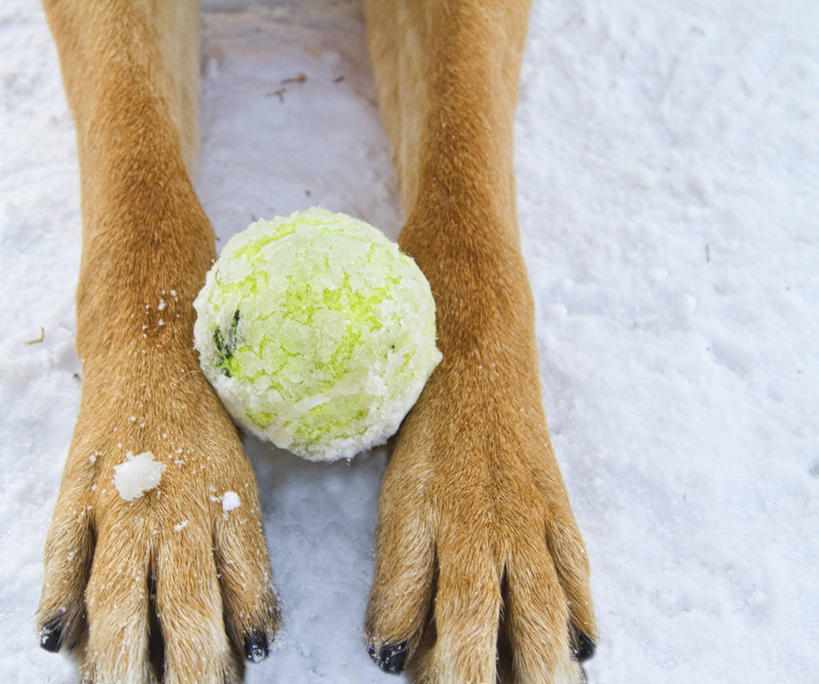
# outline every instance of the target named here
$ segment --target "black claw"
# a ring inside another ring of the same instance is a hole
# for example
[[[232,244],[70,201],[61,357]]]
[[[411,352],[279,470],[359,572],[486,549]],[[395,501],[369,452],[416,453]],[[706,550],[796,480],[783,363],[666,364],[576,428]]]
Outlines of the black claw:
[[[244,634],[244,646],[247,659],[255,663],[263,661],[269,654],[269,644],[265,633],[256,630]]]
[[[396,644],[384,644],[377,653],[373,646],[368,646],[368,652],[373,661],[384,671],[390,673],[397,674],[402,673],[407,653],[406,650],[407,642],[403,642]]]
[[[50,652],[57,652],[60,648],[62,640],[62,622],[61,617],[55,617],[48,621],[42,628],[40,636],[40,647]]]
[[[576,644],[574,650],[574,658],[579,662],[583,662],[593,657],[596,646],[592,640],[582,632],[578,630],[576,633]]]

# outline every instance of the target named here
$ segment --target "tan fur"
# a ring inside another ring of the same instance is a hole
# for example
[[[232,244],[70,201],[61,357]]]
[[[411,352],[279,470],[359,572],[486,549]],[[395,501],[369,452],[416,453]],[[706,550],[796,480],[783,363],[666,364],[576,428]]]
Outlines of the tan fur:
[[[63,642],[76,648],[83,678],[95,682],[141,682],[151,678],[148,643],[150,573],[156,576],[156,606],[165,643],[165,682],[235,681],[241,677],[244,630],[266,631],[272,641],[278,620],[253,473],[234,428],[200,372],[192,344],[193,302],[215,253],[212,229],[196,198],[185,165],[194,159],[198,7],[191,3],[137,2],[91,3],[65,0],[47,6],[49,20],[59,48],[68,100],[75,118],[82,179],[83,251],[77,298],[77,348],[84,365],[81,407],[46,548],[46,579],[39,612],[41,625],[64,611]],[[113,466],[124,461],[126,451],[150,451],[166,465],[161,487],[135,502],[125,503],[112,486]],[[225,521],[219,502],[209,499],[229,490],[239,493],[242,503]]]
[[[189,182],[196,142],[197,3],[60,1],[45,3],[77,129],[82,180],[83,254],[77,297],[77,347],[84,364],[82,403],[46,548],[46,578],[39,613],[41,626],[59,615],[65,645],[75,645],[84,679],[95,682],[149,681],[155,676],[149,660],[149,579],[155,576],[155,602],[165,644],[165,682],[233,681],[241,678],[242,640],[247,630],[261,630],[272,640],[278,618],[253,475],[233,427],[200,372],[192,347],[193,300],[214,254],[213,233]],[[382,485],[376,544],[376,573],[366,617],[366,632],[373,647],[408,642],[410,671],[418,682],[494,682],[497,675],[526,682],[578,682],[582,673],[570,656],[574,629],[596,638],[586,555],[549,442],[538,379],[532,299],[518,241],[513,168],[513,125],[518,76],[529,3],[367,0],[368,38],[385,125],[393,146],[408,221],[399,240],[428,276],[436,300],[442,361],[402,428]],[[150,451],[167,465],[160,488],[126,504],[112,487],[113,468],[128,452]],[[238,491],[243,504],[227,518],[211,495]]]
[[[593,638],[595,634],[586,556],[549,442],[538,379],[532,300],[519,247],[515,202],[512,148],[515,99],[528,10],[527,2],[436,3],[369,0],[367,6],[369,40],[386,128],[393,143],[408,221],[398,241],[414,257],[430,281],[438,308],[439,343],[445,358],[401,431],[382,487],[375,580],[367,616],[367,630],[374,642],[418,642],[414,672],[420,680],[490,682],[495,680],[495,652],[501,607],[512,652],[511,672],[519,681],[579,681],[579,668],[569,662],[569,620]],[[437,591],[428,623],[431,582],[437,570]],[[404,83],[412,84],[412,97],[404,97]],[[435,641],[422,633],[434,629]],[[500,592],[505,574],[506,596]]]

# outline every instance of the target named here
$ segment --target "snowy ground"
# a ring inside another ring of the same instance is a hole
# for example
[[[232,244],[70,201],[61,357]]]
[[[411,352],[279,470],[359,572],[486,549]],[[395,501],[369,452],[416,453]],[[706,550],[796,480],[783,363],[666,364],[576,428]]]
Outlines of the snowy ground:
[[[819,668],[819,449],[817,437],[819,363],[819,6],[812,0],[713,0],[702,2],[635,0],[537,0],[524,67],[517,130],[519,207],[524,248],[537,304],[544,396],[556,448],[591,559],[602,643],[588,670],[591,683],[815,682]],[[29,0],[5,0],[0,8],[0,264],[2,279],[0,378],[0,469],[0,679],[5,682],[69,682],[75,677],[67,660],[38,650],[33,620],[42,575],[41,551],[80,394],[79,367],[73,348],[73,295],[80,249],[77,171],[72,124],[65,107],[56,58],[40,8]],[[197,190],[222,240],[257,217],[317,204],[363,216],[395,236],[402,222],[386,141],[379,127],[358,8],[346,2],[294,3],[284,8],[205,12],[203,46],[202,161]],[[268,538],[287,623],[272,658],[249,671],[250,682],[396,682],[371,666],[362,644],[361,621],[371,570],[371,539],[383,453],[358,458],[351,464],[311,465],[248,440],[247,447],[258,472]],[[301,72],[308,81],[281,85]]]

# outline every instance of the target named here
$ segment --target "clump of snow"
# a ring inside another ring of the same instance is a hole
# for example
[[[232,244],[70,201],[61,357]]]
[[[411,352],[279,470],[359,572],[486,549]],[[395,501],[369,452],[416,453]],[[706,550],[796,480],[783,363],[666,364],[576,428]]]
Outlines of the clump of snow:
[[[174,526],[173,528],[175,532],[179,532],[183,530],[188,524],[188,520],[187,519],[175,525]]]
[[[222,508],[225,512],[233,510],[239,507],[241,504],[238,494],[232,491],[226,491],[222,498]]]
[[[133,456],[132,452],[126,452],[126,461],[114,467],[115,474],[113,480],[116,488],[122,499],[129,501],[140,497],[146,492],[159,485],[162,473],[166,466],[158,461],[154,461],[152,452],[148,451]]]

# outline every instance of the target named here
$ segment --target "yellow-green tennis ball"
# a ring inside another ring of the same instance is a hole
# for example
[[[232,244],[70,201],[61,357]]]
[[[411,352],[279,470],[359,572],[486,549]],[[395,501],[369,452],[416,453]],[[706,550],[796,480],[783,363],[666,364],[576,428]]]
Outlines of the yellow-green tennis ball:
[[[435,306],[428,282],[416,264],[373,226],[343,214],[314,208],[282,218],[258,221],[229,239],[194,303],[198,317],[193,331],[202,369],[235,420],[251,432],[310,460],[330,460],[347,457],[384,442],[396,431],[442,356],[436,347]]]

